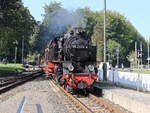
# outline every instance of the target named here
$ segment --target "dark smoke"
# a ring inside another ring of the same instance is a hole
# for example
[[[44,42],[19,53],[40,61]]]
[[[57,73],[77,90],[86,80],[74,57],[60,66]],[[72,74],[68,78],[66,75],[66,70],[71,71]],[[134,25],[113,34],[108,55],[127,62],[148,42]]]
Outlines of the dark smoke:
[[[65,9],[60,7],[59,10],[52,11],[51,13],[47,14],[44,15],[43,24],[40,25],[40,30],[38,34],[37,33],[36,43],[34,49],[35,47],[35,50],[39,51],[43,49],[43,47],[44,47],[48,44],[50,40],[58,36],[63,35],[69,30],[73,27],[85,27],[85,24],[83,20],[84,20],[84,13],[83,9],[77,9],[76,11],[72,12],[69,11]]]
[[[49,33],[54,35],[51,35],[53,36],[49,38],[52,38],[56,36],[61,35],[67,32],[69,30],[67,29],[73,26],[76,27],[84,27],[84,25],[85,25],[83,21],[84,15],[83,10],[81,9],[79,9],[74,12],[70,12],[62,8],[58,10],[57,9],[57,14],[56,12],[49,14],[49,19],[48,26],[47,28]]]

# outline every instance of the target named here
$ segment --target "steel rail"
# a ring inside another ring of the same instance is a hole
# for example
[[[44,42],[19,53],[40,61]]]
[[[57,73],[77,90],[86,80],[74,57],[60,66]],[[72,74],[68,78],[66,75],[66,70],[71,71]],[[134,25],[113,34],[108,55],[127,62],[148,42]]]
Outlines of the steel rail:
[[[122,113],[124,112],[120,109],[114,106],[101,98],[99,98],[94,95],[90,94],[89,97],[91,99],[95,102],[99,104],[104,106],[104,108],[109,110],[110,111],[114,113]]]
[[[12,79],[10,80],[4,81],[0,83],[0,88],[10,84],[16,81],[16,79]]]
[[[33,73],[27,76],[25,76],[22,78],[20,78],[15,81],[11,83],[6,85],[7,86],[1,87],[0,88],[0,94],[4,93],[22,84],[26,82],[34,79],[41,75],[41,72],[35,72],[37,73]]]
[[[21,79],[27,78],[32,75],[38,73],[36,72],[34,73],[32,73],[27,75],[14,77],[15,78],[11,78],[7,79],[9,78],[5,79],[1,79],[0,82],[0,87],[2,87],[14,82]]]
[[[80,100],[71,94],[66,91],[63,87],[56,85],[55,84],[54,82],[56,82],[52,80],[51,82],[55,88],[57,87],[67,96],[70,101],[72,101],[77,108],[81,108],[79,109],[81,110],[85,113],[94,113],[93,109],[92,111],[91,108],[86,106],[86,104],[85,104]],[[97,103],[100,107],[101,105],[104,109],[108,110],[113,113],[124,113],[124,111],[113,105],[109,103],[105,100],[101,98],[94,96],[96,95],[91,94],[90,93],[88,97],[84,97],[87,98],[88,98],[94,102],[91,103]]]
[[[69,100],[73,102],[75,106],[85,113],[94,113],[88,108],[81,102],[71,94],[69,93],[60,86],[56,85],[55,84],[54,82],[56,81],[51,80],[53,81],[49,81],[53,84],[54,87],[58,87],[67,97]]]
[[[62,92],[63,90],[63,94],[64,92],[66,96],[71,100],[72,100],[72,102],[84,112],[87,113],[93,113],[90,109],[86,107],[83,103],[73,96],[71,95],[73,94],[70,94],[67,92],[61,87],[60,88]]]

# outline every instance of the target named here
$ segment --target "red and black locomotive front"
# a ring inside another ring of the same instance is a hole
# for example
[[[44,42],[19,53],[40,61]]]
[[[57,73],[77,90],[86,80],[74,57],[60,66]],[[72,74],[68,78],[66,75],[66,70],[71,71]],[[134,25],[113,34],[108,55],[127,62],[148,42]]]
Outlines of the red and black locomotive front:
[[[85,32],[81,29],[77,28],[79,29],[75,29],[69,33],[65,35],[63,39],[61,39],[62,44],[62,48],[63,58],[64,61],[62,66],[63,68],[63,77],[61,78],[65,79],[66,84],[65,82],[66,87],[70,89],[74,89],[78,88],[79,89],[83,89],[90,88],[93,84],[97,78],[96,59],[96,47],[92,46],[89,39],[86,37]]]
[[[70,90],[77,89],[87,89],[91,87],[97,78],[96,59],[96,47],[91,45],[91,43],[90,39],[86,37],[84,30],[81,28],[76,28],[70,32],[64,35],[65,36],[58,37],[51,41],[48,51],[49,51],[48,54],[49,60],[47,61],[51,64],[52,62],[54,65],[52,72],[56,75],[55,76],[54,78],[61,84],[64,85],[66,89]],[[56,62],[57,60],[57,64]]]

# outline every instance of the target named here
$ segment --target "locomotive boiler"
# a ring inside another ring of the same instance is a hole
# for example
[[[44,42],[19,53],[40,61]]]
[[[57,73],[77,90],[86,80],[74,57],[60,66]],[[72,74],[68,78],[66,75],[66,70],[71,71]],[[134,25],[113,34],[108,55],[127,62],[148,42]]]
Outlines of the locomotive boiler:
[[[62,36],[57,37],[50,41],[50,42],[45,50],[45,63],[47,64],[44,68],[46,75],[50,77],[55,79],[59,84],[64,86],[65,89],[69,91],[80,90],[88,90],[93,84],[97,78],[96,59],[96,47],[92,45],[90,40],[86,35],[83,29],[81,28],[75,28],[70,32]]]

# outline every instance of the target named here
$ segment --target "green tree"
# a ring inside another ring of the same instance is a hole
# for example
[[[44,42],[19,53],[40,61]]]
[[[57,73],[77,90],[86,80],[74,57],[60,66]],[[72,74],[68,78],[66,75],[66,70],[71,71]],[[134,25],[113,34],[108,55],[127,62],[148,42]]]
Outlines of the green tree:
[[[36,22],[32,16],[27,8],[23,6],[21,0],[1,0],[0,5],[0,52],[0,57],[4,58],[5,57],[12,61],[14,58],[14,54],[15,46],[17,46],[18,46],[18,57],[20,61],[21,59],[21,45],[23,37],[24,37],[25,43],[25,57],[26,55],[30,49],[29,44],[30,37],[33,32],[34,32],[34,28],[36,24]],[[17,44],[15,43],[13,42],[17,42]]]
[[[132,24],[122,15],[117,12],[109,11],[107,11],[106,22],[106,30],[107,48],[108,48],[114,44],[113,42],[112,44],[108,41],[114,41],[119,44],[122,50],[121,51],[120,61],[124,61],[125,65],[129,65],[127,57],[131,51],[132,51],[136,48],[134,48],[135,42],[139,42],[138,43],[142,42],[143,44],[143,54],[145,54],[146,54],[146,49],[144,50],[146,43],[145,39],[141,36]],[[87,8],[85,8],[85,12],[86,16],[85,15],[86,28],[88,33],[91,36],[93,44],[97,45],[97,54],[98,60],[102,61],[103,59],[103,12],[94,12]],[[109,55],[112,54],[111,51],[107,51]],[[143,55],[143,59],[144,59],[144,55]],[[113,61],[114,63],[114,58]],[[114,48],[113,46],[112,48]]]
[[[125,53],[125,48],[122,46],[120,46],[122,45],[113,40],[108,40],[107,43],[107,57],[109,62],[115,65],[112,66],[115,66],[117,62],[117,52],[120,52],[118,53],[119,55],[120,63],[124,63],[123,60],[124,62],[124,57],[123,57]]]
[[[136,55],[135,51],[131,51],[129,55],[128,54],[127,58],[130,62],[130,67],[135,67],[136,69],[137,65],[137,60],[138,62],[137,57],[137,53]]]

